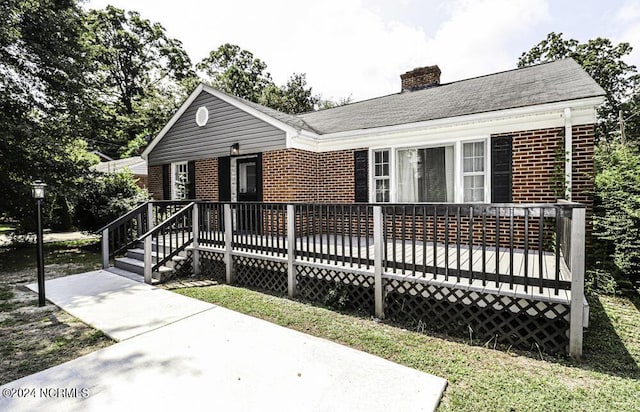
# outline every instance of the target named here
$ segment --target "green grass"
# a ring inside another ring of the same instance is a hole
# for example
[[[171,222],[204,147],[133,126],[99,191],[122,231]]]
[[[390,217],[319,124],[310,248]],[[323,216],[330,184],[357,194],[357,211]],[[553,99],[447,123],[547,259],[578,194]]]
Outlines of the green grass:
[[[36,281],[36,253],[35,246],[0,249],[0,385],[59,364],[107,346],[114,343],[101,332],[91,328],[50,303],[40,308],[37,304],[37,295],[26,289],[24,285]],[[62,276],[90,271],[100,267],[101,258],[95,243],[84,241],[45,244],[45,278],[50,279]]]
[[[563,358],[540,359],[539,355],[520,352],[495,350],[479,346],[473,346],[461,340],[439,336],[422,334],[362,317],[339,313],[322,308],[249,290],[222,285],[203,288],[182,289],[177,292],[306,333],[331,340],[447,379],[448,386],[438,410],[482,411],[486,410],[541,411],[604,410],[640,411],[640,333],[640,299],[636,296],[631,299],[600,296],[591,297],[591,324],[585,335],[584,358],[580,364]]]

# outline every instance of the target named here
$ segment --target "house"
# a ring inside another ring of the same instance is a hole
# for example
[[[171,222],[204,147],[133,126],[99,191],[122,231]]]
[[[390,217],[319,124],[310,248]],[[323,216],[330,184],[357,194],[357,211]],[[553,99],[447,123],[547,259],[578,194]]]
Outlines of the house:
[[[588,306],[584,297],[585,244],[591,226],[594,138],[597,108],[603,101],[604,91],[571,59],[442,84],[438,66],[423,67],[402,74],[399,93],[320,111],[291,116],[227,94],[200,84],[142,154],[148,163],[149,190],[156,201],[146,203],[103,228],[103,266],[108,270],[112,256],[118,269],[137,270],[150,283],[154,274],[171,273],[166,264],[178,264],[195,272],[211,271],[218,280],[324,302],[330,295],[379,317],[473,335],[475,341],[495,340],[511,345],[581,356],[583,327],[588,325]]]
[[[292,116],[229,95],[204,85],[197,87],[174,116],[142,154],[149,164],[149,189],[155,199],[197,198],[218,201],[313,202],[386,202],[521,203],[554,202],[560,197],[587,205],[588,216],[592,209],[593,152],[596,109],[603,101],[604,92],[574,60],[568,59],[440,85],[440,70],[436,65],[403,73],[400,93],[329,109]],[[180,175],[190,183],[187,191],[176,190]]]
[[[104,161],[94,166],[92,169],[102,173],[117,173],[126,170],[132,173],[138,184],[141,188],[146,188],[148,185],[148,178],[147,180],[148,173],[147,162],[141,156],[132,157],[114,160]]]

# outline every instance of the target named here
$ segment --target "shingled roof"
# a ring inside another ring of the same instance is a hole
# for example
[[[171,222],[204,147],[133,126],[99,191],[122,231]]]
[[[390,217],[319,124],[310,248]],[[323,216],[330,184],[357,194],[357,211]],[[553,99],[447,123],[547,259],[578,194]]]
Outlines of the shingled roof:
[[[289,124],[290,119],[279,119],[292,126],[322,134],[405,124],[465,115],[600,96],[606,93],[572,58],[558,61],[532,66],[449,83],[418,91],[399,93],[363,101],[330,109],[300,114],[294,117],[305,123]]]

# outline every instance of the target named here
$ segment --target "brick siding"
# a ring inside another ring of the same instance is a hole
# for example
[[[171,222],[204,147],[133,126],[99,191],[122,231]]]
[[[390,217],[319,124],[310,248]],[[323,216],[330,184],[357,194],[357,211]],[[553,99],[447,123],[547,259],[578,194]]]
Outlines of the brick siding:
[[[218,158],[211,158],[209,159],[203,159],[195,162],[195,191],[196,198],[200,200],[218,201],[219,192],[218,187]]]
[[[163,200],[163,193],[162,170],[162,165],[158,165],[154,166],[148,166],[148,188],[150,197],[155,200]]]

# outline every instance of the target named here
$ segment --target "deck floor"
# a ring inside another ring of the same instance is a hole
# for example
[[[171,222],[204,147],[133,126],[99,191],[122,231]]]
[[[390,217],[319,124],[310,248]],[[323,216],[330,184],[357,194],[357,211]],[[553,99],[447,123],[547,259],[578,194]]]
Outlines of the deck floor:
[[[474,290],[502,295],[527,297],[555,301],[570,301],[570,290],[559,289],[557,296],[553,288],[543,288],[541,292],[539,286],[528,286],[517,284],[501,283],[494,280],[483,282],[481,275],[473,279],[469,278],[468,272],[507,275],[532,278],[554,280],[556,276],[556,259],[554,253],[531,250],[527,253],[522,249],[513,249],[512,255],[509,248],[486,247],[483,254],[482,246],[473,246],[471,253],[468,245],[449,244],[448,247],[440,243],[415,241],[395,242],[387,241],[387,256],[382,259],[396,264],[396,268],[387,267],[385,274],[400,279],[427,281],[428,283]],[[297,237],[296,249],[307,253],[309,256],[298,257],[297,260],[314,264],[373,273],[373,265],[364,263],[367,258],[372,262],[374,258],[374,238],[354,238],[326,235]],[[286,258],[287,238],[280,236],[234,235],[234,251],[254,254],[260,256]],[[415,271],[412,268],[414,261],[417,266],[454,270],[461,269],[462,275],[459,279],[454,275],[434,275],[433,270]],[[560,258],[559,281],[570,281],[570,272]]]

